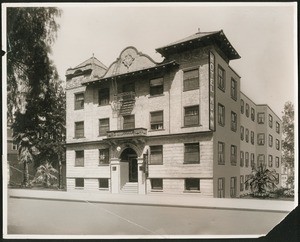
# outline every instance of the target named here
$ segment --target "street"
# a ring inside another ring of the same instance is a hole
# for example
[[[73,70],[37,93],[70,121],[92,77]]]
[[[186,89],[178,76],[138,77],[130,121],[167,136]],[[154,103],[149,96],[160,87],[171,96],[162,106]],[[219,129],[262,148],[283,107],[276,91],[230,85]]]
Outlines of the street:
[[[278,223],[283,220],[287,213],[279,212],[270,212],[223,209],[186,208],[159,206],[125,205],[97,203],[64,201],[17,198],[8,198],[8,234],[59,235],[151,235],[159,236],[170,235],[259,235],[266,234]]]

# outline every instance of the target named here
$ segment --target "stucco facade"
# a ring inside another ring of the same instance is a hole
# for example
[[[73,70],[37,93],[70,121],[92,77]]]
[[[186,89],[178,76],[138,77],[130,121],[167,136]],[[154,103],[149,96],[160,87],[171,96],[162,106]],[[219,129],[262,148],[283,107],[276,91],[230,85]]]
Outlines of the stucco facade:
[[[229,65],[229,60],[241,58],[231,45],[222,31],[206,33],[198,33],[178,42],[157,49],[165,58],[163,62],[157,63],[149,56],[140,52],[134,47],[126,47],[108,68],[94,57],[73,68],[68,69],[66,74],[67,80],[66,94],[67,106],[67,189],[75,191],[90,191],[108,193],[128,193],[132,192],[141,194],[156,193],[169,193],[176,194],[195,193],[200,196],[213,197],[238,197],[244,193],[240,188],[240,177],[249,171],[240,166],[239,153],[244,147],[240,137],[240,127],[245,121],[240,111],[241,107],[240,77]],[[274,150],[265,149],[266,155]],[[266,128],[266,132],[273,132],[265,126],[259,128]],[[265,112],[272,112],[269,108]],[[256,106],[260,109],[264,106]]]

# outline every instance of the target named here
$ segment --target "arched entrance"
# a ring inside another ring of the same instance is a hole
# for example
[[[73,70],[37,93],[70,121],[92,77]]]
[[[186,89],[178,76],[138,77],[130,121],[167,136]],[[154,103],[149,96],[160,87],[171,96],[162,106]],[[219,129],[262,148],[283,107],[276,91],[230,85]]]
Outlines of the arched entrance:
[[[128,174],[129,182],[137,182],[138,180],[138,170],[137,157],[137,153],[131,148],[126,148],[121,154],[120,158],[121,162],[127,162],[128,164]]]

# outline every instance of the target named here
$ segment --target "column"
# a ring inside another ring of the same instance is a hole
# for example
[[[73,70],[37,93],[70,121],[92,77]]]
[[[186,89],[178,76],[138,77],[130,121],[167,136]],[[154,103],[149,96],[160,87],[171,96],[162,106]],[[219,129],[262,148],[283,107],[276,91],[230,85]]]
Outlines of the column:
[[[146,194],[146,190],[145,187],[146,189],[145,178],[145,174],[143,170],[143,158],[137,158],[138,166],[138,194]]]
[[[119,193],[120,189],[120,159],[116,158],[111,158],[110,164],[111,163],[110,167],[111,171],[111,192],[114,193]]]

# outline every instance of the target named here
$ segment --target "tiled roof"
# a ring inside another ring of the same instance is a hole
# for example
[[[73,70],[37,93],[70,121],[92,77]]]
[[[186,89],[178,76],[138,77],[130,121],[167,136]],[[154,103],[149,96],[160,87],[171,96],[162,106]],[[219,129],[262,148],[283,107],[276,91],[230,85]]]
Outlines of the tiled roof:
[[[206,45],[213,44],[217,45],[227,56],[229,60],[241,58],[237,52],[230,43],[227,38],[223,32],[223,30],[219,30],[221,31],[205,32],[197,32],[197,33],[180,40],[167,45],[156,49],[156,51],[163,55],[164,56],[168,55],[170,53],[178,51],[183,48],[187,49],[190,45],[191,46],[197,47]]]

